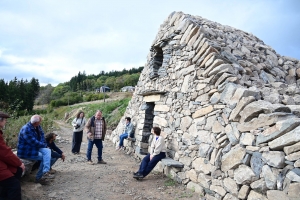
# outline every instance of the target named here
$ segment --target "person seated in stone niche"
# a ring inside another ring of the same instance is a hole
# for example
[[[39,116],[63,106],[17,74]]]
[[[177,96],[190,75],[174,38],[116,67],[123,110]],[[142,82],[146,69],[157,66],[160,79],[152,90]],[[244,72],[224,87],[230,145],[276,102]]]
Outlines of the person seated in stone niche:
[[[56,172],[56,170],[52,169],[52,167],[56,161],[60,158],[61,158],[64,163],[65,157],[65,156],[62,150],[57,147],[54,141],[56,140],[56,138],[57,134],[53,133],[48,133],[45,137],[47,143],[47,147],[51,149],[51,160],[50,167],[51,165],[50,172],[51,174],[55,174]]]
[[[143,159],[140,165],[139,169],[136,173],[135,172],[133,177],[137,179],[143,178],[147,176],[153,169],[159,161],[166,157],[166,146],[164,140],[164,139],[161,135],[160,137],[161,129],[158,127],[153,127],[151,133],[154,134],[153,137],[150,148],[150,153],[147,154]]]
[[[117,148],[115,149],[118,150],[124,149],[124,139],[127,138],[133,138],[134,136],[133,124],[131,122],[131,118],[129,117],[125,117],[126,122],[125,126],[124,133],[119,136],[119,144]]]

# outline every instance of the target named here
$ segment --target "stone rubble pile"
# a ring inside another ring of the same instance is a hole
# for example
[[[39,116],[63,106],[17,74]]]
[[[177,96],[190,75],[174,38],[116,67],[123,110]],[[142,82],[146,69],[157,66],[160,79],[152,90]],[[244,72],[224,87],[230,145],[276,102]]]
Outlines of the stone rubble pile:
[[[135,136],[136,143],[127,142],[129,153],[133,152],[137,155],[147,151],[149,142],[149,130],[143,125],[149,122],[148,114],[149,108],[154,106],[152,112],[154,116],[152,120],[153,126],[160,126],[168,148],[168,156],[184,164],[184,168],[180,169],[163,166],[166,172],[179,182],[204,195],[206,199],[300,199],[300,93],[300,64],[299,60],[277,54],[272,48],[253,35],[231,27],[222,25],[197,16],[188,15],[181,12],[173,12],[161,26],[152,46],[146,63],[133,96],[124,115],[131,117],[136,124]],[[114,143],[118,143],[118,136],[123,130],[123,119],[110,137]]]

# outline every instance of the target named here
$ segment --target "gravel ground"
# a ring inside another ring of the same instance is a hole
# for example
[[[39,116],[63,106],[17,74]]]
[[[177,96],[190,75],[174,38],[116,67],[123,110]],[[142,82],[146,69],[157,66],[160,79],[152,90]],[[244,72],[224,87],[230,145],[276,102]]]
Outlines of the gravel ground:
[[[55,132],[59,135],[59,139],[56,143],[58,147],[62,149],[66,156],[65,162],[58,160],[53,167],[57,171],[55,179],[48,185],[41,185],[34,182],[35,172],[22,178],[22,191],[24,196],[24,200],[28,199],[43,200],[57,199],[64,200],[101,200],[120,199],[127,200],[131,199],[135,200],[139,199],[160,200],[186,200],[184,199],[194,200],[199,199],[199,195],[179,184],[172,184],[168,187],[169,178],[157,172],[151,172],[147,177],[142,180],[138,180],[134,179],[132,173],[138,170],[139,165],[139,161],[121,151],[116,151],[112,142],[108,140],[104,140],[103,159],[108,163],[105,165],[101,164],[89,165],[86,162],[86,158],[85,154],[87,147],[87,142],[84,136],[80,155],[73,155],[71,152],[72,132],[71,125],[66,124],[58,120],[58,124],[61,130]],[[97,161],[97,150],[94,146],[92,160]]]

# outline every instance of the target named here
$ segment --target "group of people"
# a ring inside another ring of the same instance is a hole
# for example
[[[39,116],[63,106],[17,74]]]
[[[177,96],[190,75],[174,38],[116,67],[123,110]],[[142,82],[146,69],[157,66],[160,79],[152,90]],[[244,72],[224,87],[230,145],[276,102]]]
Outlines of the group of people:
[[[23,126],[20,131],[18,136],[17,157],[5,143],[2,130],[6,124],[7,118],[11,118],[9,115],[0,111],[0,197],[6,197],[9,199],[21,199],[21,189],[19,180],[25,171],[25,166],[19,158],[37,161],[39,166],[35,182],[43,184],[48,184],[49,179],[54,179],[56,171],[50,167],[60,158],[64,161],[65,160],[65,156],[62,150],[55,145],[56,133],[48,133],[46,136],[41,126],[42,118],[40,115],[33,115],[28,123]],[[83,135],[83,131],[85,128],[87,134],[88,144],[86,155],[88,164],[94,164],[91,158],[94,144],[98,150],[98,159],[97,164],[106,164],[102,157],[103,142],[105,138],[107,127],[106,122],[100,110],[97,110],[94,116],[93,116],[86,122],[83,111],[79,112],[76,117],[72,122],[73,128],[72,153],[75,155],[80,153],[80,149]],[[152,132],[154,135],[151,145],[150,152],[142,161],[139,170],[133,174],[133,177],[138,179],[143,178],[148,175],[160,160],[166,157],[166,147],[164,142],[164,138],[160,136],[161,130],[159,127],[153,127]],[[124,148],[124,144],[123,143],[125,138],[133,138],[134,136],[133,126],[130,117],[126,117],[126,124],[124,132],[120,136],[120,141],[117,150]]]

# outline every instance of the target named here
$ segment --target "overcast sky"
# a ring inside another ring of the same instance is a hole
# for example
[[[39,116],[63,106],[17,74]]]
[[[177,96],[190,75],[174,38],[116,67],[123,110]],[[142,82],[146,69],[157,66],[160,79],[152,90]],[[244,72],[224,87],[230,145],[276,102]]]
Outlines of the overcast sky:
[[[0,0],[0,79],[7,81],[11,80],[16,76],[18,80],[25,79],[29,80],[33,77],[39,79],[41,85],[52,84],[53,86],[68,81],[80,71],[85,71],[87,75],[96,74],[103,70],[107,72],[114,70],[128,69],[144,65],[151,45],[163,21],[174,11],[181,11],[187,14],[197,15],[224,25],[228,25],[253,34],[272,47],[278,53],[282,55],[300,59],[300,1],[296,0],[185,0],[63,0],[27,0],[22,1],[10,0]]]

